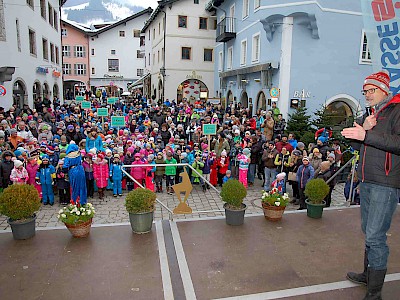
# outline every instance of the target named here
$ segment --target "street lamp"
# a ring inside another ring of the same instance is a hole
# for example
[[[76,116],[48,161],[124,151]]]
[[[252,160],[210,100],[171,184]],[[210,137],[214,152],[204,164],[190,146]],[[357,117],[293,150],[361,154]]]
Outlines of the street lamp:
[[[160,69],[160,73],[163,79],[162,88],[162,101],[164,104],[164,100],[165,84],[165,74],[166,76],[165,72],[166,70],[164,66],[163,65]]]

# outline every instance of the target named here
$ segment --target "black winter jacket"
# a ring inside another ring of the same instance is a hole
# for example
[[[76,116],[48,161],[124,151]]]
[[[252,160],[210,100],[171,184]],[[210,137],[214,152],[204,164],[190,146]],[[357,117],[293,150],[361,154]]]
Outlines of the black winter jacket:
[[[362,182],[367,182],[379,184],[385,186],[396,188],[400,188],[400,99],[400,95],[396,95],[379,111],[375,115],[377,119],[377,125],[372,129],[367,131],[364,142],[361,146],[360,157],[360,163],[358,168],[359,176]],[[361,125],[367,116],[364,114]]]

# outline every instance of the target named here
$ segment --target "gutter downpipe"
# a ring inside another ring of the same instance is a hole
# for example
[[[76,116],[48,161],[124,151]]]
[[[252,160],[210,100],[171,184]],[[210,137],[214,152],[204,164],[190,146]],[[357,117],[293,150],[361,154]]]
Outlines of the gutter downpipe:
[[[164,104],[165,94],[165,81],[166,73],[165,75],[166,69],[165,67],[166,63],[165,59],[166,55],[166,13],[164,10],[165,6],[164,6],[162,11],[164,14],[164,22],[163,26],[164,32],[163,50],[163,70],[164,70],[162,75],[163,77],[163,94],[162,100]]]

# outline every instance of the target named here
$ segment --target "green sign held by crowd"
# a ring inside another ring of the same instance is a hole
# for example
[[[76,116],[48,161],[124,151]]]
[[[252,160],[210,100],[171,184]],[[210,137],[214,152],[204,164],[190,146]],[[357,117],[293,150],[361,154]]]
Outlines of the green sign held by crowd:
[[[84,97],[82,96],[77,96],[76,95],[75,100],[79,102],[84,101]]]
[[[116,97],[109,97],[111,98],[107,98],[107,104],[115,104],[118,100],[118,98]]]
[[[125,117],[123,116],[112,116],[111,119],[111,126],[114,127],[124,127],[125,125]]]
[[[91,109],[91,102],[89,101],[83,101],[81,105],[81,108],[84,109]]]
[[[206,135],[216,135],[217,127],[217,125],[215,124],[203,124],[203,134]]]
[[[107,117],[108,115],[108,108],[98,108],[97,111],[97,116],[100,117]]]

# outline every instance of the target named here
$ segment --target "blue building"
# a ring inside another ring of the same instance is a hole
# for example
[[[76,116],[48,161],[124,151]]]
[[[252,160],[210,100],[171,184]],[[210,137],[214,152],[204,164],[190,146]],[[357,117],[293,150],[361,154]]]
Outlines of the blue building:
[[[312,1],[288,0],[212,0],[206,6],[206,10],[214,12],[217,19],[217,31],[215,51],[215,89],[225,105],[241,103],[243,107],[248,107],[253,115],[260,109],[268,109],[272,101],[277,101],[277,105],[285,118],[299,105],[305,105],[310,113],[324,107],[331,113],[344,117],[339,121],[344,124],[349,117],[360,112],[364,101],[361,91],[364,78],[372,73],[372,66],[366,37],[363,26],[360,0],[316,0]]]

